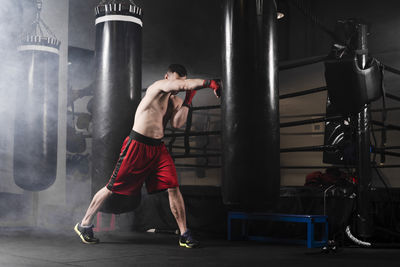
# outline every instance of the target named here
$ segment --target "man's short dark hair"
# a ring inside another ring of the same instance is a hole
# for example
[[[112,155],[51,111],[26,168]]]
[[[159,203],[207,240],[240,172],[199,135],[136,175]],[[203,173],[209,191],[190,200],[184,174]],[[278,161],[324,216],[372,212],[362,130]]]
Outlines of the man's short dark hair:
[[[167,71],[173,73],[175,72],[181,77],[187,76],[187,72],[185,67],[183,65],[179,64],[172,64],[169,66]]]

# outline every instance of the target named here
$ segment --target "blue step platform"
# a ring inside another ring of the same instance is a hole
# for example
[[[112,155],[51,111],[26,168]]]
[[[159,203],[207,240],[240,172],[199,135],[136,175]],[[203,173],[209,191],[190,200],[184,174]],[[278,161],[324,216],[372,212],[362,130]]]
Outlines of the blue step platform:
[[[228,212],[228,240],[232,240],[232,220],[242,220],[242,238],[244,239],[268,242],[276,242],[285,243],[302,244],[307,245],[308,248],[322,247],[327,244],[328,238],[328,227],[327,216],[321,215],[304,215],[264,213],[256,213],[234,212]],[[292,222],[307,223],[307,240],[303,240],[284,238],[276,238],[261,236],[248,235],[247,226],[247,222],[252,220],[273,221]],[[322,236],[322,240],[316,241],[314,237],[314,227],[316,223],[320,223],[324,225],[324,232]]]

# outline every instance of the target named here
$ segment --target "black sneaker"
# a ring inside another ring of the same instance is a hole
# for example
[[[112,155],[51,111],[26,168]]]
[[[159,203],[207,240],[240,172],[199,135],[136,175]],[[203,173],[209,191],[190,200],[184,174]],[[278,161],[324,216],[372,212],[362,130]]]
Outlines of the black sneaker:
[[[93,225],[92,225],[89,227],[83,227],[79,224],[81,223],[77,223],[74,228],[75,232],[78,234],[81,239],[83,243],[88,244],[94,244],[99,243],[99,239],[94,237],[93,230]]]
[[[179,241],[179,245],[182,247],[191,248],[195,248],[199,247],[199,242],[192,237],[190,230],[187,230],[184,234],[180,236]]]

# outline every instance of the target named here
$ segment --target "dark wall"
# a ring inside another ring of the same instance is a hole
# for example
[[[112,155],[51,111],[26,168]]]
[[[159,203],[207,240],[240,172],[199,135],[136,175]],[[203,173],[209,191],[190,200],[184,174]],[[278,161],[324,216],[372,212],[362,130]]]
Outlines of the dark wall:
[[[141,1],[145,13],[144,21],[145,25],[144,30],[144,64],[153,64],[159,62],[167,63],[172,62],[181,62],[195,73],[208,73],[212,74],[218,71],[221,63],[220,52],[221,37],[220,34],[221,22],[218,1],[212,0],[193,1],[177,0],[172,1]]]
[[[152,80],[160,78],[159,73],[164,71],[165,65],[171,62],[180,62],[186,65],[192,74],[201,75],[219,76],[221,71],[221,0],[165,0],[161,1],[153,0],[136,0],[137,5],[143,8],[144,12],[143,45],[143,85],[147,86]],[[372,0],[337,0],[333,1],[303,0],[303,7],[309,12],[316,15],[326,27],[333,30],[337,19],[352,18],[363,18],[371,24],[371,34],[369,38],[371,52],[378,55],[392,64],[400,66],[398,62],[398,56],[388,56],[388,54],[398,50],[400,46],[400,36],[395,32],[400,26],[400,17],[398,13],[400,9],[400,3],[395,0],[376,1]],[[331,39],[294,7],[290,0],[279,0],[277,6],[285,13],[285,17],[278,22],[279,52],[279,61],[293,60],[311,56],[326,54],[329,50],[331,45]],[[70,18],[69,31],[70,45],[93,50],[95,34],[94,29],[94,8],[100,0],[70,0]]]

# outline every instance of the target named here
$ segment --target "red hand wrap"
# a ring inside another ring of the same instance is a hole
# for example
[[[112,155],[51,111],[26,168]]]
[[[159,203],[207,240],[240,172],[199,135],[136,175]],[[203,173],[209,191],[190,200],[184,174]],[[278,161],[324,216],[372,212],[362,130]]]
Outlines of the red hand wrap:
[[[196,90],[188,90],[187,92],[186,90],[186,94],[183,104],[183,106],[185,106],[189,107],[191,104],[193,98],[197,92]]]
[[[215,80],[204,80],[203,85],[203,87],[208,88],[209,88],[213,89],[218,97],[221,96],[221,85],[219,81]]]

